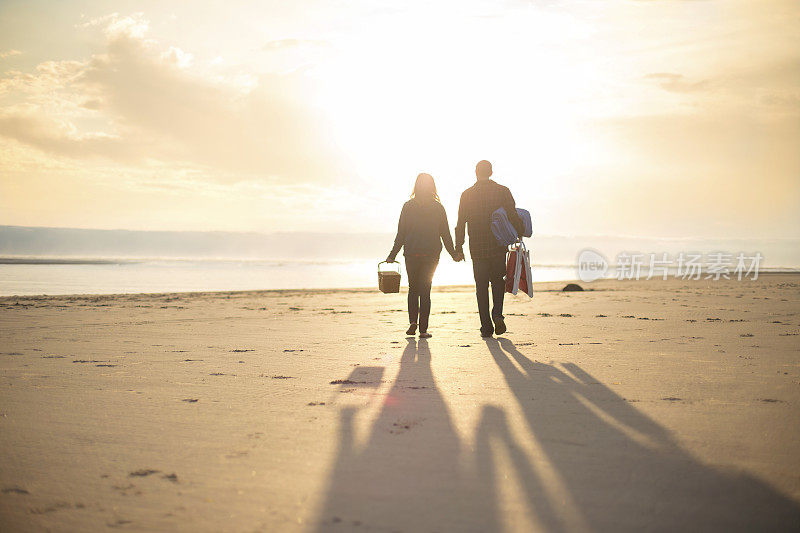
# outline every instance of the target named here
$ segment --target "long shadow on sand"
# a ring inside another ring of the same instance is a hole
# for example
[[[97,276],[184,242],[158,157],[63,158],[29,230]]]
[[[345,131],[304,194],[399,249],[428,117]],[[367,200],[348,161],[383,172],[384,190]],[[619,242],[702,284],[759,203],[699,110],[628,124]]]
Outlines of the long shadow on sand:
[[[591,530],[596,531],[729,531],[733,530],[762,531],[791,530],[800,524],[800,506],[751,476],[722,470],[700,463],[681,448],[664,429],[575,364],[562,364],[562,368],[532,361],[518,350],[510,340],[487,340],[487,346],[517,400],[550,473],[546,485],[520,454],[511,453],[517,475],[526,492],[531,509],[542,526],[551,531]],[[482,484],[491,484],[489,442],[493,435],[507,441],[513,453],[514,446],[502,410],[486,407],[479,428],[477,459]]]
[[[489,404],[482,406],[473,451],[462,444],[431,370],[431,353],[425,340],[409,342],[401,358],[399,372],[363,442],[357,442],[354,425],[357,408],[342,407],[337,457],[316,526],[319,531],[359,530],[394,531],[497,531],[508,525],[508,502],[501,499],[499,483],[515,482],[522,492],[515,512],[524,511],[538,528],[549,531],[670,531],[787,530],[800,523],[800,506],[751,476],[722,471],[699,462],[679,447],[664,429],[575,364],[552,365],[532,361],[507,340],[487,340],[487,348],[502,373],[522,412],[524,424],[513,429],[503,409]],[[505,457],[513,472],[500,469],[499,458]],[[511,529],[520,530],[526,525],[514,523]],[[536,454],[527,453],[533,443]]]
[[[341,410],[338,453],[318,527],[320,531],[345,530],[360,526],[365,530],[394,531],[483,531],[495,529],[491,523],[474,524],[462,510],[489,505],[465,478],[460,465],[461,445],[444,400],[436,385],[431,369],[431,354],[426,340],[409,340],[401,358],[399,372],[364,443],[354,443],[354,407]]]

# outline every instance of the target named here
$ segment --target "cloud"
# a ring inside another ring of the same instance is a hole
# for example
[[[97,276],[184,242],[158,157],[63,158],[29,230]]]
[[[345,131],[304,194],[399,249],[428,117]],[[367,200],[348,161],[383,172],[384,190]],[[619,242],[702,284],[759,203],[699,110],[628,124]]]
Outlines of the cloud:
[[[77,135],[67,127],[54,121],[48,121],[34,115],[14,114],[0,115],[0,136],[10,137],[18,141],[55,155],[71,157],[108,157],[122,161],[130,162],[136,158],[136,149],[129,143],[108,135],[97,133],[93,134]]]
[[[236,87],[201,78],[183,70],[170,58],[151,49],[143,41],[127,36],[121,36],[111,41],[108,54],[94,57],[86,69],[80,81],[87,91],[105,104],[107,110],[123,126],[140,134],[159,137],[165,141],[162,157],[169,156],[234,171],[290,175],[302,180],[314,180],[316,174],[325,172],[325,164],[317,164],[332,151],[318,135],[324,129],[311,110],[303,105],[303,95],[307,92],[302,74],[278,75],[261,75],[252,87]]]
[[[694,82],[688,80],[684,75],[676,73],[652,73],[644,76],[644,79],[654,81],[663,89],[670,92],[681,93],[689,93],[703,90],[709,88],[709,80],[702,80]]]
[[[4,51],[0,51],[0,59],[4,59],[12,56],[19,55],[22,53],[18,50],[14,49]]]
[[[139,39],[144,39],[149,29],[149,21],[145,18],[143,13],[138,12],[131,15],[124,16],[114,13],[92,19],[78,26],[82,28],[101,27],[105,35],[110,38],[114,38],[123,35]]]
[[[160,54],[161,59],[168,63],[172,64],[179,68],[188,68],[193,63],[194,57],[191,53],[188,53],[177,47],[172,46]]]
[[[25,96],[35,98],[37,103],[41,103],[41,97],[55,96],[55,92],[67,88],[81,73],[86,63],[78,61],[46,61],[37,65],[32,73],[24,73],[16,70],[6,71],[6,78],[0,78],[0,96],[12,94],[18,97]]]
[[[715,114],[722,111],[739,116],[768,115],[772,116],[776,114],[796,117],[800,112],[800,92],[797,88],[800,83],[800,55],[793,53],[780,57],[769,57],[757,62],[753,61],[708,73],[704,79],[694,80],[679,73],[669,72],[657,72],[644,75],[642,79],[659,87],[665,91],[690,97],[696,106],[700,106],[696,111]]]
[[[326,126],[319,112],[307,105],[312,85],[303,73],[269,74],[249,78],[247,83],[207,77],[191,70],[192,55],[176,47],[164,47],[146,38],[147,21],[138,16],[122,17],[115,14],[88,22],[86,27],[105,24],[106,48],[86,61],[40,63],[33,73],[13,73],[0,81],[0,93],[26,94],[29,98],[24,104],[7,108],[0,118],[0,134],[57,156],[104,158],[125,162],[151,160],[178,166],[196,166],[219,170],[220,177],[244,174],[265,179],[281,176],[301,182],[330,182],[342,171],[336,148],[325,136]]]
[[[760,102],[767,106],[773,106],[780,109],[784,109],[795,112],[795,115],[800,109],[800,92],[796,92],[793,94],[776,94],[778,93],[767,94],[761,97]]]

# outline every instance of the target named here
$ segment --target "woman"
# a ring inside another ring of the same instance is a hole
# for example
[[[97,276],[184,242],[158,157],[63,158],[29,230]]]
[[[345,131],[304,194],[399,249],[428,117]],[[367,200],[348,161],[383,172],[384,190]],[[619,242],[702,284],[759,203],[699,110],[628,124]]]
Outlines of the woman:
[[[425,172],[417,176],[411,199],[403,205],[398,225],[397,235],[392,249],[385,261],[393,263],[400,248],[404,248],[404,255],[409,284],[408,307],[410,326],[407,331],[406,335],[414,335],[419,325],[419,338],[430,338],[431,334],[427,331],[431,304],[430,293],[433,276],[437,266],[443,243],[449,254],[456,260],[456,255],[448,224],[445,210],[440,203],[433,177]]]

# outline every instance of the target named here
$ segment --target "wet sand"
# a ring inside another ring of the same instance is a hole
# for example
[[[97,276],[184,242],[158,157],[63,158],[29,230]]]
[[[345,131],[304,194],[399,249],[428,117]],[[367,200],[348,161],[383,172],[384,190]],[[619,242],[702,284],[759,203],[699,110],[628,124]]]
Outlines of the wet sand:
[[[0,528],[4,531],[93,531],[114,528],[135,531],[562,531],[791,530],[800,522],[800,275],[764,275],[756,281],[603,281],[585,285],[591,292],[561,293],[561,284],[539,284],[534,298],[507,297],[508,333],[494,340],[480,339],[472,289],[443,287],[434,293],[430,340],[406,339],[405,296],[347,290],[0,298]]]

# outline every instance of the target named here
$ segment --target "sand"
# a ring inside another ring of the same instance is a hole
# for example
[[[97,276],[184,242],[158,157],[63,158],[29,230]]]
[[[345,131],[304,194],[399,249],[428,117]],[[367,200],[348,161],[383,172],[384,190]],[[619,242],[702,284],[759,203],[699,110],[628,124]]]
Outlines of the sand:
[[[600,281],[580,293],[559,293],[560,284],[540,284],[534,297],[508,297],[506,307],[509,332],[499,339],[481,340],[471,288],[442,288],[433,294],[432,340],[406,340],[405,294],[385,295],[369,290],[244,292],[0,299],[0,524],[1,531],[94,531],[112,528],[135,531],[568,531],[789,530],[800,525],[800,314],[800,276],[763,274],[757,281]]]

